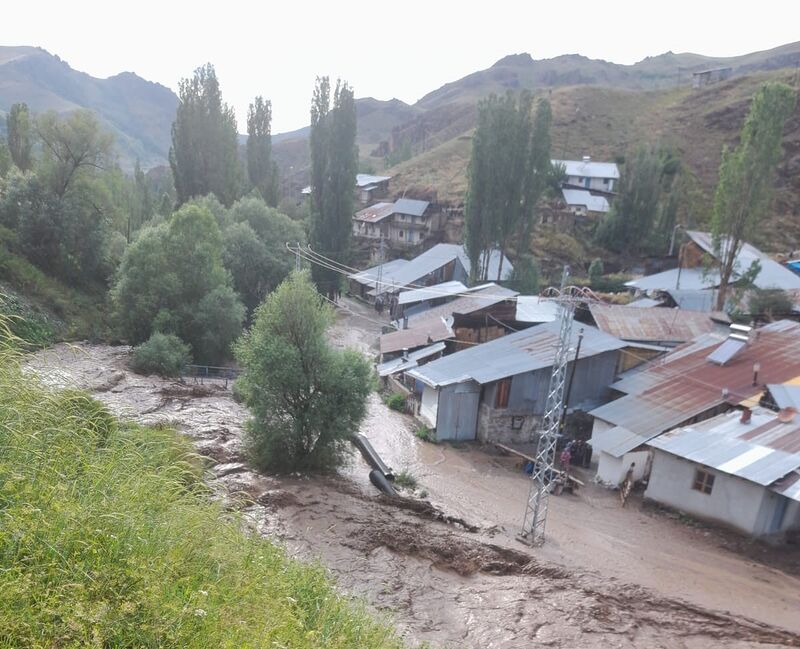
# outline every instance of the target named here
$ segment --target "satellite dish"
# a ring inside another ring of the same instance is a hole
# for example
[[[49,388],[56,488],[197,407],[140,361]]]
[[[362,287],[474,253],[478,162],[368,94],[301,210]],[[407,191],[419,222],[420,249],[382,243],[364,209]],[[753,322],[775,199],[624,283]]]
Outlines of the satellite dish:
[[[791,406],[782,409],[779,411],[777,417],[780,422],[785,423],[789,423],[794,420],[797,413],[797,409]]]

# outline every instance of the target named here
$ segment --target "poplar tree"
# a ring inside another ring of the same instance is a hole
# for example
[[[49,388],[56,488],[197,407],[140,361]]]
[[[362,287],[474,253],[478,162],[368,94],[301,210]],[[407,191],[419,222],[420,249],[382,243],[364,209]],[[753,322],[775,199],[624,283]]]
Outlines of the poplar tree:
[[[356,112],[353,90],[347,83],[339,80],[331,98],[329,77],[318,78],[312,99],[310,143],[311,165],[311,200],[310,241],[315,250],[341,264],[349,263],[352,227],[354,185],[358,159],[356,143]],[[339,272],[315,264],[312,270],[312,276],[319,290],[332,298],[337,291],[341,280]]]
[[[716,308],[722,311],[735,268],[737,258],[745,242],[752,237],[769,206],[774,172],[781,155],[781,141],[784,124],[795,109],[795,93],[789,86],[779,83],[768,83],[763,86],[755,96],[741,132],[739,145],[733,150],[724,149],[715,197],[712,221],[713,242],[720,264],[720,282]]]
[[[473,138],[471,159],[468,174],[468,188],[465,204],[466,247],[470,259],[472,280],[500,279],[502,275],[502,260],[499,265],[497,278],[487,278],[491,250],[497,245],[504,252],[516,235],[518,252],[526,251],[532,227],[536,203],[545,189],[550,172],[550,139],[549,132],[551,116],[549,103],[545,100],[539,102],[535,124],[532,118],[532,96],[525,90],[518,97],[509,91],[503,98],[492,95],[479,104],[478,124]]]
[[[32,166],[32,125],[27,103],[15,103],[11,107],[6,119],[8,148],[15,165],[23,172],[30,170]]]
[[[230,206],[241,194],[241,174],[239,166],[237,125],[233,109],[223,102],[217,77],[213,65],[207,64],[195,70],[192,79],[182,79],[179,85],[180,101],[172,128],[172,144],[169,156],[179,206],[193,197],[214,193],[223,205]]]
[[[271,134],[271,124],[272,114],[270,101],[258,95],[249,106],[247,121],[247,167],[250,184],[257,189],[265,201],[271,206],[276,207],[278,198],[277,183],[278,177],[277,166],[272,159]]]

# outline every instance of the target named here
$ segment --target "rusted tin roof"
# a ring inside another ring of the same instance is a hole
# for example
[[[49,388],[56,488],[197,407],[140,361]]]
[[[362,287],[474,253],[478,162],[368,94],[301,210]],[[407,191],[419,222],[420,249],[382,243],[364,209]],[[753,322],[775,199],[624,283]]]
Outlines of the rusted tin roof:
[[[658,308],[642,309],[629,306],[592,304],[589,308],[598,328],[622,340],[655,343],[670,343],[675,344],[685,342],[703,334],[718,330],[724,331],[729,320],[725,313],[703,313],[676,309]]]
[[[630,431],[633,435],[614,442],[614,454],[618,457],[666,431],[683,424],[694,417],[720,406],[737,404],[762,392],[767,383],[782,383],[800,374],[800,322],[778,321],[755,331],[748,346],[724,366],[710,362],[707,357],[725,341],[710,335],[706,335],[677,349],[658,360],[624,377],[611,387],[627,393],[624,397],[593,410],[590,414],[596,418]],[[601,432],[592,441],[599,448],[606,446]],[[754,363],[759,363],[757,382],[754,386]]]
[[[413,328],[405,329],[385,334],[380,337],[380,350],[381,354],[398,352],[406,349],[411,350],[453,337],[453,331],[442,318],[430,318],[424,322]]]

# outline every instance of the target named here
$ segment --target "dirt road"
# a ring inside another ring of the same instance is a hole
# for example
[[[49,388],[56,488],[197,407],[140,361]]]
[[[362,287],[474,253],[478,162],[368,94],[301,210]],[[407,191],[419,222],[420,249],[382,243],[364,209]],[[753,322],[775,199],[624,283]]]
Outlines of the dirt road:
[[[724,548],[727,537],[633,507],[621,510],[614,495],[591,486],[578,495],[552,499],[546,546],[534,551],[516,541],[528,483],[510,458],[490,455],[478,449],[432,445],[414,438],[409,418],[388,410],[374,394],[362,430],[394,469],[408,469],[421,483],[434,507],[411,500],[396,504],[381,496],[367,481],[366,465],[355,454],[351,465],[333,478],[277,478],[256,474],[242,463],[240,439],[246,412],[223,389],[190,387],[128,372],[125,348],[61,345],[37,355],[30,365],[49,384],[87,388],[117,413],[147,423],[169,420],[194,439],[199,451],[213,458],[210,481],[232,505],[244,510],[260,533],[281,541],[297,556],[321,559],[346,591],[363,597],[378,610],[384,610],[405,634],[411,647],[422,640],[448,647],[513,648],[533,643],[555,647],[800,647],[800,579]],[[355,315],[342,315],[331,334],[333,343],[369,352],[379,325],[362,317],[375,318],[374,312],[348,302]],[[464,519],[475,532],[440,519],[447,517]]]

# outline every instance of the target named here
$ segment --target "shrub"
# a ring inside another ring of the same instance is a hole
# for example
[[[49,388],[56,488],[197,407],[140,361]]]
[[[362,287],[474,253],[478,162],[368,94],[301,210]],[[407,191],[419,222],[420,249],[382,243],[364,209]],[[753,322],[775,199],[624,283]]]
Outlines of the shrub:
[[[404,469],[396,474],[395,475],[394,483],[398,486],[411,489],[415,489],[418,484],[417,479],[409,471]]]
[[[437,442],[434,432],[424,424],[419,426],[415,432],[416,437],[425,441],[433,443]]]
[[[164,377],[175,377],[180,375],[186,365],[191,363],[190,347],[179,338],[173,335],[156,332],[144,343],[134,349],[130,364],[133,371],[142,374],[157,374]]]
[[[389,395],[385,398],[385,402],[388,407],[393,410],[400,412],[405,412],[406,402],[406,398],[400,394],[394,393]]]

